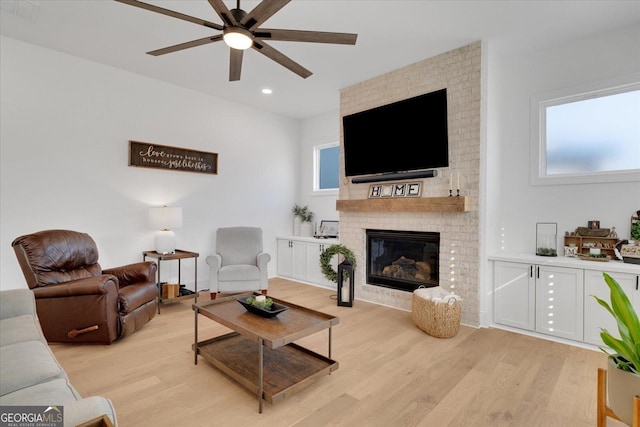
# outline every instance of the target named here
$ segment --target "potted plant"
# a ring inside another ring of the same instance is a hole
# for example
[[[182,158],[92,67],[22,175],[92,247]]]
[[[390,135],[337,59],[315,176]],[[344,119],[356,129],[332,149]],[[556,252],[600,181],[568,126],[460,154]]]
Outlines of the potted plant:
[[[640,220],[636,220],[638,221],[632,222],[630,234],[631,240],[638,241],[640,241]]]
[[[640,321],[629,299],[616,280],[607,274],[603,273],[604,279],[610,290],[610,297],[611,305],[596,296],[593,297],[617,320],[619,339],[603,328],[600,335],[603,342],[612,352],[602,347],[602,351],[609,355],[607,369],[609,406],[619,419],[631,426],[633,419],[633,398],[640,393]]]
[[[294,216],[294,235],[300,235],[310,237],[313,235],[313,226],[311,222],[314,218],[314,214],[306,204],[304,207],[302,207],[296,204],[292,209]],[[296,231],[299,227],[299,232]]]

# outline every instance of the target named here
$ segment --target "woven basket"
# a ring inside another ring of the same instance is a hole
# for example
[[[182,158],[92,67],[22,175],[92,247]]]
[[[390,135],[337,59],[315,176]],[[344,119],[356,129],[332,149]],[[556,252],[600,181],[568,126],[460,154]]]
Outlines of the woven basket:
[[[414,293],[412,299],[412,318],[415,324],[423,331],[432,336],[439,338],[450,338],[456,335],[459,331],[461,318],[461,304],[460,300],[452,299],[450,303],[436,303],[430,299],[426,299]]]

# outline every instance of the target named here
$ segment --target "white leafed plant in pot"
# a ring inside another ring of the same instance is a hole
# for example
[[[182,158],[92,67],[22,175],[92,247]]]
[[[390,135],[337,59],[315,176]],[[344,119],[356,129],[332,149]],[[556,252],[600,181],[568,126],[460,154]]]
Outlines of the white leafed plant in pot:
[[[633,419],[633,400],[635,395],[640,395],[640,322],[637,314],[628,297],[615,279],[603,272],[604,279],[610,290],[610,304],[594,295],[594,298],[617,320],[619,338],[602,328],[600,336],[603,342],[609,349],[601,348],[609,357],[607,369],[608,387],[607,386],[609,406],[618,417],[624,422],[631,426]]]

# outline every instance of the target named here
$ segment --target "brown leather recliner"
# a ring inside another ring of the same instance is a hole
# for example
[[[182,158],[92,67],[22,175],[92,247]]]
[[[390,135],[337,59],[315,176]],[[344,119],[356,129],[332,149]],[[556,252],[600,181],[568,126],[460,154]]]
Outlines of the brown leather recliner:
[[[98,263],[98,250],[94,241],[88,234],[67,230],[46,230],[16,238],[12,244],[29,288],[35,293],[37,313],[46,338],[50,342],[99,343],[110,344],[115,340],[129,335],[141,328],[154,317],[157,310],[158,296],[156,281],[157,265],[153,262],[142,262],[105,270]]]

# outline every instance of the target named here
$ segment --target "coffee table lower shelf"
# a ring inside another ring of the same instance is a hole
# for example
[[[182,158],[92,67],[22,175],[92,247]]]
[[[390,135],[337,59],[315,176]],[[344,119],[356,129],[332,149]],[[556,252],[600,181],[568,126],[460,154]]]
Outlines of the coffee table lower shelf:
[[[329,374],[338,369],[338,362],[293,343],[291,343],[276,349],[263,348],[263,389],[262,398],[268,402],[274,404],[307,386],[319,377]],[[198,343],[198,354],[217,368],[257,395],[259,389],[259,344],[234,332]]]

